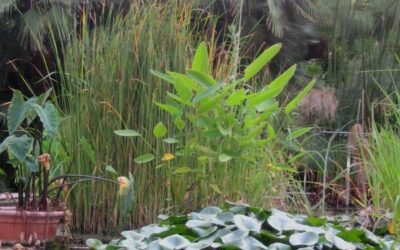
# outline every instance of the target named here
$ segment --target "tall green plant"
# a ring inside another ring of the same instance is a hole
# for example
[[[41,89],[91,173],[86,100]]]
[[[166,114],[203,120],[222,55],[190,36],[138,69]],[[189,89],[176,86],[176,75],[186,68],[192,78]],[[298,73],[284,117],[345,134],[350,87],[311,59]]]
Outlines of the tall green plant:
[[[190,69],[184,74],[173,72],[167,74],[151,71],[156,75],[173,86],[175,92],[167,92],[167,103],[154,102],[158,107],[172,116],[178,129],[188,128],[185,134],[186,138],[182,138],[182,133],[178,133],[179,140],[186,139],[186,143],[179,147],[179,153],[189,158],[190,166],[173,167],[172,172],[189,175],[201,187],[197,196],[201,199],[210,195],[210,191],[225,194],[227,198],[233,198],[235,193],[242,193],[246,198],[252,182],[243,177],[262,172],[264,168],[275,158],[270,156],[274,151],[268,148],[273,145],[276,133],[272,125],[273,120],[278,116],[281,110],[276,99],[283,90],[295,73],[296,65],[292,66],[263,88],[259,90],[246,89],[246,83],[253,77],[272,59],[277,55],[281,48],[280,43],[270,47],[245,68],[242,77],[232,81],[225,82],[216,80],[209,72],[207,47],[202,42],[196,52]],[[300,101],[314,85],[316,81],[311,81],[308,86],[286,105],[285,113],[289,115]],[[292,140],[310,130],[301,129],[293,132],[288,140]],[[268,192],[268,188],[264,188],[262,192]],[[221,179],[222,175],[227,177]]]
[[[152,129],[162,119],[168,128],[169,123],[151,102],[154,98],[162,98],[165,94],[165,89],[156,78],[149,73],[150,68],[162,70],[170,68],[183,69],[186,64],[186,53],[191,47],[191,36],[189,32],[190,10],[186,5],[180,7],[175,1],[161,4],[148,2],[144,5],[134,5],[125,15],[115,15],[111,20],[109,15],[99,16],[102,24],[94,29],[84,24],[80,33],[73,34],[65,46],[54,46],[59,49],[58,62],[62,88],[60,101],[66,116],[65,121],[62,125],[62,141],[71,157],[72,173],[99,175],[108,177],[111,173],[105,170],[110,166],[124,174],[131,172],[134,177],[136,194],[132,216],[123,221],[119,221],[119,216],[114,210],[115,197],[111,191],[116,187],[108,184],[94,187],[91,183],[80,185],[70,196],[70,206],[74,216],[74,225],[83,231],[102,232],[113,229],[110,225],[128,224],[141,225],[154,219],[164,207],[165,197],[164,169],[157,169],[149,164],[140,165],[133,160],[145,152],[151,151],[155,155],[160,156],[169,149],[167,144],[153,140]],[[140,131],[144,139],[134,144],[130,142],[136,138],[119,137],[112,132],[118,129],[132,128]],[[89,18],[87,13],[82,18]]]

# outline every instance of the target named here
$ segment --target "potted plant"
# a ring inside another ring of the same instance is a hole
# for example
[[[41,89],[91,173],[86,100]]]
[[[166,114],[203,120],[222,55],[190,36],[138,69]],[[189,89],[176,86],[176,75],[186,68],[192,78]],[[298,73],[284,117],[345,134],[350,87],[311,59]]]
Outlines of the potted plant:
[[[133,183],[132,178],[120,177],[116,180],[111,180],[100,177],[69,174],[69,170],[60,175],[59,168],[53,170],[50,153],[52,146],[57,139],[60,122],[60,116],[55,106],[48,99],[51,89],[44,94],[26,99],[20,91],[14,91],[12,100],[7,115],[7,123],[8,135],[0,145],[0,152],[7,151],[12,164],[17,172],[15,182],[18,189],[18,199],[14,202],[16,206],[0,207],[0,240],[17,241],[46,241],[55,239],[57,229],[68,221],[68,212],[66,204],[61,197],[62,191],[69,185],[93,179],[112,182],[120,185],[120,195],[130,193],[124,196],[131,199],[133,190],[131,183]],[[129,202],[124,201],[123,206],[124,211],[128,211]],[[66,178],[80,178],[77,180],[66,182]],[[111,171],[116,174],[115,170]]]

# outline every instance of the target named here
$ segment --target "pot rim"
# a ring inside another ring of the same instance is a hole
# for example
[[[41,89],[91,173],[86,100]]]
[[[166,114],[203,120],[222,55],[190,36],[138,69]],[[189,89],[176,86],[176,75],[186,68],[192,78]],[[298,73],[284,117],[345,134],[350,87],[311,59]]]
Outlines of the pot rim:
[[[66,214],[66,210],[45,211],[33,211],[23,210],[19,210],[14,206],[7,206],[5,207],[0,207],[0,217],[1,215],[6,216],[19,216],[17,215],[26,216],[45,217],[51,216],[54,217],[65,216]]]

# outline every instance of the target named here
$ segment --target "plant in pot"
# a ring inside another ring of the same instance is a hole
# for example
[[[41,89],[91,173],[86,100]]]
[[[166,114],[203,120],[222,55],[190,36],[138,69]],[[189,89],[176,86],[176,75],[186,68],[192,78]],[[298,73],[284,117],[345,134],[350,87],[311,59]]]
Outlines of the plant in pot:
[[[133,196],[133,178],[120,177],[116,180],[112,180],[101,177],[69,174],[70,168],[65,171],[60,171],[60,166],[52,168],[50,152],[56,143],[60,122],[60,116],[56,107],[48,100],[51,90],[43,94],[26,99],[20,91],[14,91],[12,100],[7,115],[7,125],[8,135],[0,145],[0,152],[7,151],[10,161],[16,172],[15,182],[18,190],[18,200],[14,201],[15,206],[9,207],[0,207],[0,240],[19,241],[34,240],[45,241],[52,240],[56,237],[57,229],[67,222],[68,212],[66,204],[61,198],[62,190],[69,185],[84,181],[93,180],[106,181],[121,185],[119,195],[125,197],[122,203],[123,211],[127,212]],[[76,180],[66,182],[66,178],[79,178]]]

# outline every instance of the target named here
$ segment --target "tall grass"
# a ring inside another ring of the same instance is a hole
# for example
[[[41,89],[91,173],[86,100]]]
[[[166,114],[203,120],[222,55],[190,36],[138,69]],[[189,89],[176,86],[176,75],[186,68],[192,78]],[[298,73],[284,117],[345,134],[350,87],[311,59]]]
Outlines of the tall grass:
[[[133,6],[126,16],[118,15],[106,18],[104,26],[98,26],[93,29],[85,25],[85,19],[79,34],[75,34],[63,50],[62,75],[61,98],[66,115],[62,136],[68,152],[72,157],[73,172],[97,175],[109,175],[104,168],[110,164],[122,174],[133,173],[136,181],[136,198],[134,212],[131,219],[120,223],[142,225],[148,222],[149,218],[156,218],[165,202],[165,185],[162,181],[165,172],[156,170],[154,166],[139,166],[134,164],[133,159],[144,151],[150,150],[167,151],[167,147],[151,140],[153,126],[163,119],[163,114],[153,106],[152,102],[155,97],[163,97],[165,90],[156,79],[149,74],[149,69],[182,69],[186,66],[187,54],[191,44],[189,32],[189,9],[183,8],[172,2],[164,5],[150,4],[142,6]],[[70,199],[74,217],[74,225],[85,231],[104,232],[110,228],[110,222],[119,218],[114,212],[115,198],[109,185],[91,183],[85,186],[81,185],[71,195]],[[113,130],[131,128],[142,132],[143,140],[128,140],[115,136]],[[90,17],[84,14],[83,19]]]
[[[173,153],[178,157],[172,161],[174,165],[189,166],[195,163],[188,157],[180,156],[177,148],[153,137],[153,127],[161,121],[167,126],[169,138],[178,134],[173,122],[168,116],[154,105],[153,101],[162,102],[172,88],[150,74],[150,69],[161,71],[173,70],[182,73],[191,60],[190,56],[200,40],[207,40],[211,58],[215,58],[213,72],[220,79],[226,79],[232,71],[232,67],[236,67],[232,59],[229,45],[218,47],[213,33],[193,33],[192,9],[189,3],[182,4],[181,1],[169,1],[165,3],[149,3],[133,5],[126,15],[110,15],[102,21],[103,25],[92,28],[86,25],[86,19],[93,18],[85,13],[82,17],[82,27],[61,47],[54,46],[59,49],[58,63],[61,81],[61,108],[66,112],[62,130],[62,140],[67,153],[71,156],[72,172],[84,174],[100,175],[115,178],[112,173],[106,171],[107,166],[113,166],[121,176],[133,173],[136,189],[133,212],[126,218],[120,217],[115,207],[116,196],[112,186],[102,183],[91,183],[75,187],[69,195],[70,207],[74,215],[73,224],[79,229],[86,232],[109,232],[120,227],[140,226],[155,220],[159,214],[185,212],[210,204],[220,203],[226,199],[232,201],[246,201],[259,206],[270,206],[271,197],[277,196],[282,197],[287,190],[291,179],[290,174],[263,166],[252,168],[244,166],[235,170],[225,167],[210,166],[213,170],[212,178],[197,179],[190,175],[180,175],[173,172],[172,162],[168,163],[162,162],[162,156],[166,153]],[[116,136],[113,132],[119,129],[135,129],[141,133],[141,137],[127,138]],[[158,157],[150,163],[136,165],[134,158],[149,151]],[[265,149],[265,157],[271,157],[271,163],[277,163],[284,160],[274,155],[272,149]],[[183,142],[187,144],[191,139],[191,128],[186,127],[183,132]],[[225,47],[226,54],[216,54]],[[212,24],[210,30],[216,29]],[[209,184],[217,184],[217,188]]]
[[[399,181],[400,175],[398,160],[400,152],[400,139],[399,135],[400,123],[400,118],[399,103],[400,93],[397,88],[391,95],[381,85],[376,84],[386,96],[382,101],[373,104],[377,109],[381,111],[377,114],[373,113],[374,118],[372,125],[372,133],[370,139],[371,146],[368,154],[364,155],[364,160],[368,162],[368,169],[363,170],[367,173],[372,199],[372,203],[377,210],[382,212],[388,209],[392,211],[395,207],[396,199],[400,191],[400,185]],[[399,70],[398,68],[391,71],[395,72]],[[393,75],[390,71],[387,75]]]

